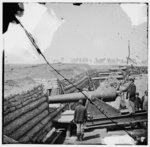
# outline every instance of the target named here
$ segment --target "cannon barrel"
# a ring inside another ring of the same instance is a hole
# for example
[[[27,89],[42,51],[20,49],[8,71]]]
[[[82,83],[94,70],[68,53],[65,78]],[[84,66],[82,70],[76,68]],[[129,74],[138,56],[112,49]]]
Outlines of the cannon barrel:
[[[101,77],[105,77],[110,75],[112,73],[110,72],[103,72],[101,73],[100,71],[99,76]],[[120,75],[122,75],[122,72],[115,72],[115,74]]]
[[[102,77],[95,77],[91,79],[93,80],[104,80],[108,78],[108,76],[104,76]],[[116,76],[112,76],[112,78],[117,78],[115,79],[122,80],[123,78],[123,76],[122,75],[118,75]]]
[[[117,93],[115,89],[110,87],[111,88],[99,88],[94,91],[88,91],[90,92],[84,91],[84,94],[88,97],[95,97],[101,99],[103,99],[104,102],[114,101],[116,99],[117,95]],[[51,103],[63,103],[76,102],[80,99],[86,99],[86,97],[80,92],[78,93],[65,94],[61,95],[49,96],[48,100],[50,104]]]

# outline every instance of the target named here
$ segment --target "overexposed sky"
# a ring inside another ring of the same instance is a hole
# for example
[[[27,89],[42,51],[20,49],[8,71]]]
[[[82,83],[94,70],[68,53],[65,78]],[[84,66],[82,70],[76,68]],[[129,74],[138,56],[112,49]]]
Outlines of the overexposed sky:
[[[145,4],[121,4],[121,7],[124,11],[129,17],[131,19],[132,25],[135,25],[136,26],[141,24],[145,22],[147,22],[147,5]]]
[[[43,5],[36,3],[24,3],[24,10],[25,8],[24,15],[21,17],[17,17],[23,25],[25,28],[33,37],[38,46],[41,50],[43,52],[50,46],[54,35],[56,31],[63,22],[63,21],[58,20],[54,12],[51,9],[51,12],[48,12],[47,8]],[[18,25],[11,23],[8,28],[8,30],[4,35],[4,44],[6,59],[7,63],[21,63],[26,64],[30,63],[31,64],[36,62],[37,60],[42,61],[42,59],[37,52],[29,40],[23,29],[20,25]]]
[[[22,22],[26,28],[31,31],[37,43],[50,62],[51,62],[55,59],[63,57],[67,59],[74,58],[87,58],[94,59],[95,57],[100,58],[115,58],[126,59],[128,52],[128,40],[130,40],[131,54],[133,58],[138,57],[139,60],[146,60],[147,58],[147,5],[141,3],[137,4],[111,4],[89,3],[84,3],[80,6],[75,6],[70,3],[47,3],[45,8],[39,9],[42,17],[38,18],[34,12],[32,7],[33,14],[28,12],[30,15],[30,20],[25,19]],[[35,53],[35,49],[30,46],[24,48],[23,51],[23,60],[18,63],[40,63],[44,61]],[[7,61],[11,63],[17,62],[19,61],[14,59],[16,58],[11,56],[12,53],[8,52],[10,58],[7,57]],[[16,47],[13,50],[13,56],[15,55]],[[35,11],[39,8],[35,7]],[[38,20],[43,19],[43,22]],[[22,44],[23,48],[25,46]],[[36,22],[37,19],[38,25]],[[19,55],[20,57],[21,50]],[[18,49],[20,50],[20,46]],[[18,50],[16,54],[19,52]],[[24,54],[25,50],[26,54]]]

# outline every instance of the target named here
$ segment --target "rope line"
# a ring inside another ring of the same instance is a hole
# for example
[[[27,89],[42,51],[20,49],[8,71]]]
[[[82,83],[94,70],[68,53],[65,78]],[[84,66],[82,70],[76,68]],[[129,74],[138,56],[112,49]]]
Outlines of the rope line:
[[[41,51],[35,41],[32,35],[28,32],[17,18],[16,19],[17,21],[21,26],[25,32],[31,42],[36,49],[39,54],[42,55],[42,56],[48,65],[59,75],[65,80],[78,90],[80,91],[78,92],[80,92],[84,95],[86,99],[88,99],[90,103],[94,105],[98,110],[110,120],[114,123],[115,123],[115,125],[119,127],[123,130],[130,136],[134,139],[134,138],[129,132],[119,125],[118,126],[117,122],[115,122],[104,113],[98,106],[94,104],[90,98],[84,93],[83,92],[83,91],[71,82],[66,78],[58,71],[51,65]]]

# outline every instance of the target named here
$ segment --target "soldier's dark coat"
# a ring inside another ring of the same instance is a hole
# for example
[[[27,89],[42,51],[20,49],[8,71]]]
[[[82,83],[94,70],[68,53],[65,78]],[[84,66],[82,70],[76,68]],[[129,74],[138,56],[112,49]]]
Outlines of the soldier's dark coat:
[[[87,117],[87,113],[86,109],[83,105],[79,104],[75,109],[74,119],[75,123],[84,123],[86,121]]]

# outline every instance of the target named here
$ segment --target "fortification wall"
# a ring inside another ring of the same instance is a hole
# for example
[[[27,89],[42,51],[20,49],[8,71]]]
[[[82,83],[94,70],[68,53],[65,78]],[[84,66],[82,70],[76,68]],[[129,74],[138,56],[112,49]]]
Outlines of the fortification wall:
[[[8,97],[4,98],[3,122],[3,135],[5,135],[19,142],[20,143],[37,143],[35,142],[41,143],[46,135],[53,127],[52,120],[62,109],[63,108],[60,108],[56,110],[52,109],[52,111],[49,107],[49,105],[47,99],[47,95],[43,92],[44,90],[42,85],[40,85],[24,93],[15,95],[12,95]]]
[[[89,78],[91,78],[97,76],[97,72],[92,70],[89,71],[85,73],[80,74],[80,76],[78,76],[78,80],[75,81],[77,82],[73,82],[74,85],[80,89],[84,88],[88,88],[89,86],[92,87],[93,87],[93,86]],[[69,93],[78,92],[78,90],[71,84],[64,86],[64,88],[63,88],[65,92],[65,93]],[[97,83],[94,84],[99,85]],[[64,83],[63,85],[65,85]]]
[[[40,85],[28,91],[20,94],[12,95],[9,96],[4,98],[3,109],[3,135],[5,135],[5,139],[9,138],[10,141],[11,139],[18,142],[16,143],[43,143],[43,140],[47,140],[45,138],[49,131],[51,131],[53,127],[52,120],[52,119],[65,109],[66,105],[56,108],[48,107],[50,106],[48,102],[48,95],[44,93],[44,89],[42,85]],[[71,93],[76,91],[76,88],[71,85],[68,85],[64,87],[60,87],[60,84],[58,80],[55,80],[55,83],[52,89],[51,94],[52,95],[62,94],[63,92],[67,93]],[[88,76],[85,76],[73,84],[82,89],[83,88],[87,85],[89,85],[89,81]]]

